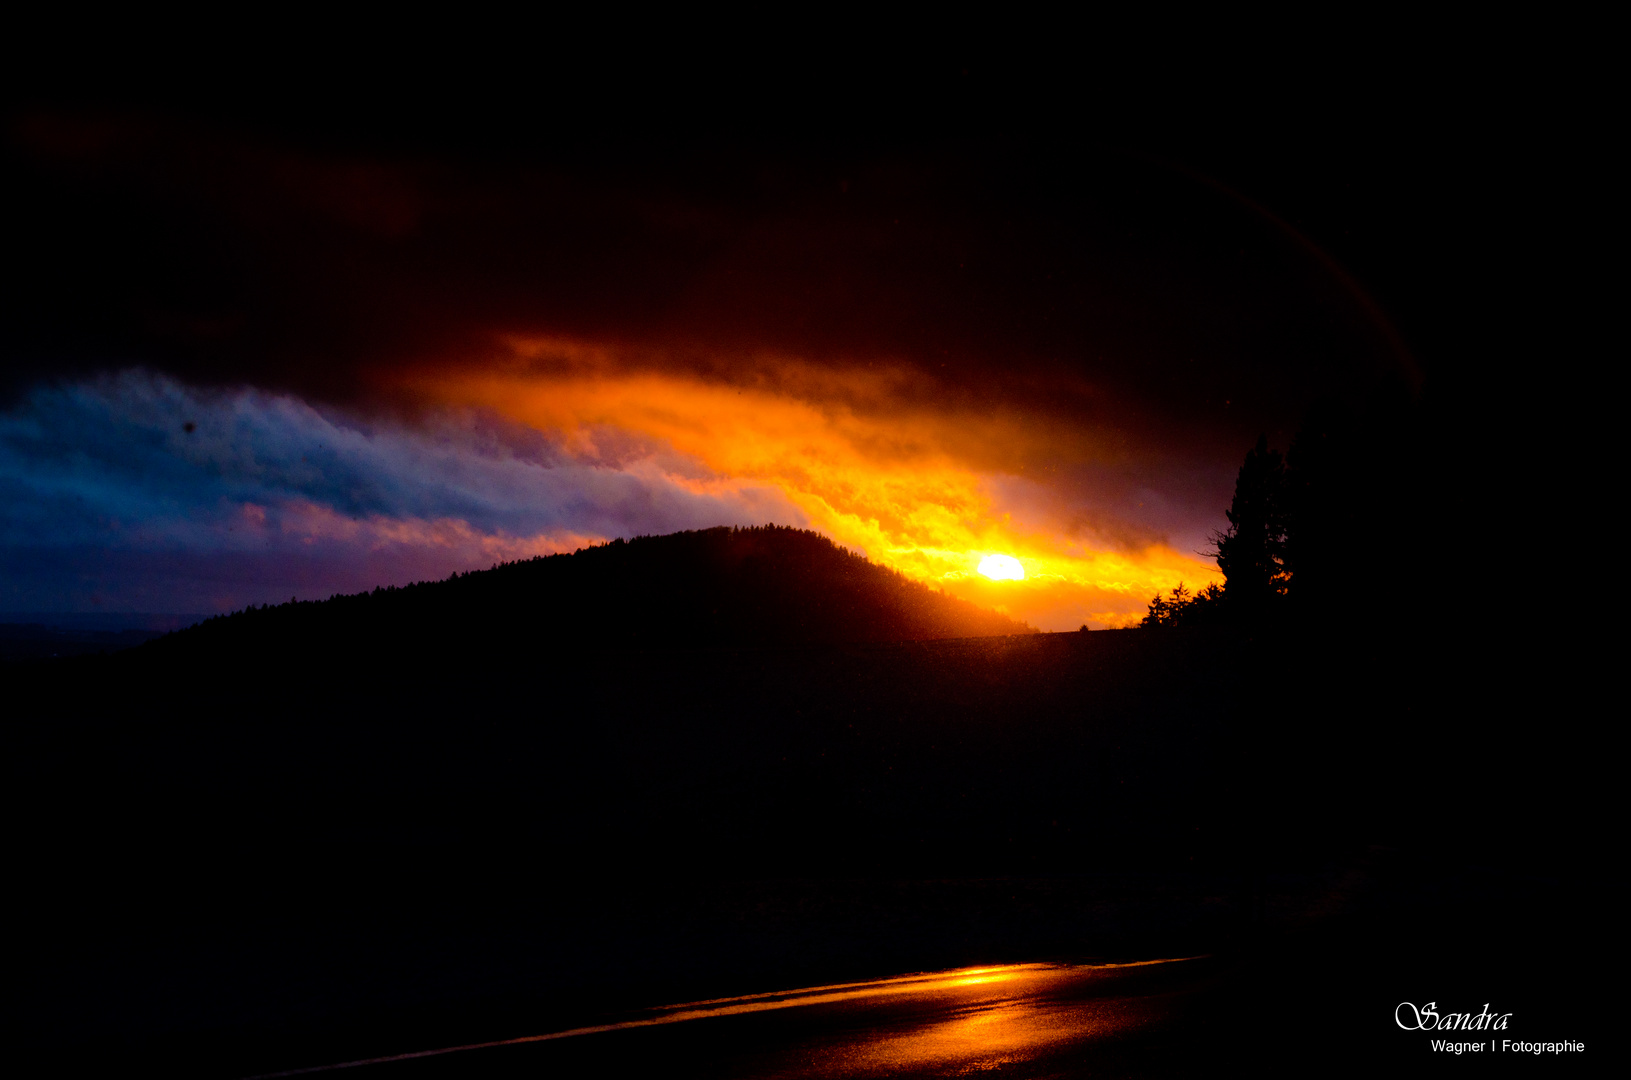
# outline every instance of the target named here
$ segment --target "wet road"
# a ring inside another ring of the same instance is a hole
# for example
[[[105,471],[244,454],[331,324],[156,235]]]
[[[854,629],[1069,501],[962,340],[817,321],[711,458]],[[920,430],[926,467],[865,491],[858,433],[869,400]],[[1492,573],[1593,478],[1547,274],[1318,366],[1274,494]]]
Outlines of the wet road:
[[[1194,958],[1105,965],[1028,964],[964,969],[673,1005],[591,1027],[542,1033],[472,1046],[431,1049],[368,1061],[340,1063],[273,1075],[337,1075],[361,1077],[676,1076],[799,1078],[946,1076],[1059,1077],[1094,1075],[1139,1076],[1183,1075],[1194,1036],[1179,1029],[1214,978],[1210,960]]]

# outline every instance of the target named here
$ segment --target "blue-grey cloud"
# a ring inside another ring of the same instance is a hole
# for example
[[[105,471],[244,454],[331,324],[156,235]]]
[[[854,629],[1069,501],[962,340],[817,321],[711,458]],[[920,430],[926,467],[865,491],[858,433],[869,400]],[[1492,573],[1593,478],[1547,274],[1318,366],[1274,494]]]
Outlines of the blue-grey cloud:
[[[772,488],[717,477],[656,447],[608,438],[592,452],[562,446],[540,433],[476,412],[443,412],[410,423],[356,415],[253,389],[206,391],[142,371],[128,371],[87,381],[36,388],[0,420],[0,610],[72,610],[95,604],[144,610],[208,610],[424,578],[617,536],[770,521],[803,525],[803,516]]]

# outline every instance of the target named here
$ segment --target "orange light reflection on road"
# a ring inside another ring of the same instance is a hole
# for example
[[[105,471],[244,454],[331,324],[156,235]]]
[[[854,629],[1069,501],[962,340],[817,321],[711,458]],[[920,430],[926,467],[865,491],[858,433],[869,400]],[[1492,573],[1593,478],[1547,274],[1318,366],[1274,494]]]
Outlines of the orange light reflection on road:
[[[1210,564],[1159,543],[1134,551],[1092,545],[1061,530],[1017,523],[992,494],[1003,461],[1094,454],[1090,437],[1048,429],[995,407],[928,407],[912,402],[908,376],[889,371],[834,372],[788,361],[766,366],[760,376],[734,382],[681,371],[626,368],[586,345],[517,343],[517,360],[494,367],[420,371],[403,379],[411,389],[442,404],[485,407],[559,437],[585,460],[596,460],[608,435],[670,455],[669,480],[700,493],[742,481],[773,485],[807,517],[809,525],[876,562],[951,593],[1048,629],[1074,629],[1085,621],[1113,627],[1137,621],[1154,593],[1180,583],[1205,584],[1216,572]],[[994,551],[1010,553],[1024,564],[1024,579],[993,581],[978,572],[981,558]]]
[[[944,1022],[892,1031],[888,1027],[801,1061],[796,1068],[775,1073],[781,1078],[888,1074],[959,1062],[966,1071],[985,1071],[1026,1050],[1119,1031],[1158,1020],[1162,1004],[1160,995],[1115,996],[1084,1001],[1058,1000],[1054,992],[1127,969],[1185,965],[1202,957],[1090,965],[1027,963],[926,973],[752,995],[696,1001],[648,1010],[637,1018],[553,1032],[268,1073],[248,1080],[264,1080],[448,1055],[772,1011],[852,1002],[878,1004],[890,999],[953,1005],[955,1016]],[[990,989],[968,994],[963,988],[988,985]]]

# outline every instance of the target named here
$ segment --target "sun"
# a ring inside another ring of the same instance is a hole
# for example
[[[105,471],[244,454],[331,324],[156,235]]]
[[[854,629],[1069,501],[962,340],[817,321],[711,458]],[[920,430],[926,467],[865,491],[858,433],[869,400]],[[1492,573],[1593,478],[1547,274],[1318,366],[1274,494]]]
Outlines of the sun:
[[[991,554],[982,559],[978,566],[978,572],[993,580],[1023,580],[1025,576],[1023,567],[1017,559],[1011,556],[1002,554]]]

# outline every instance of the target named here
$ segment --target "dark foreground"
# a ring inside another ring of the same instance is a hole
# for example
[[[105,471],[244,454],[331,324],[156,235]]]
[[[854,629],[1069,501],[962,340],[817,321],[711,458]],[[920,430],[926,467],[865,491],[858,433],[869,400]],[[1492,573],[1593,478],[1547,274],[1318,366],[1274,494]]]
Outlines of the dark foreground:
[[[1443,677],[1401,643],[1104,632],[879,646],[554,653],[472,630],[432,641],[285,643],[198,656],[155,649],[8,670],[7,724],[18,1046],[44,1072],[244,1076],[614,1023],[653,1006],[976,966],[1212,956],[1202,964],[1087,979],[1139,1019],[1115,1035],[1036,1048],[997,1068],[1134,1076],[1195,1075],[1240,1059],[1262,1076],[1433,1063],[1425,1035],[1395,1026],[1400,1001],[1511,1011],[1521,1037],[1601,1041],[1607,1003],[1577,990],[1621,963],[1623,888],[1583,711],[1528,692],[1511,667],[1473,679]],[[967,1017],[1031,1010],[1071,1028],[1050,991],[997,1009],[860,1016],[841,1002],[568,1040],[513,1054],[590,1054],[564,1073],[770,1074],[846,1045],[877,1047]],[[508,1068],[509,1051],[413,1068]],[[1045,1064],[1080,1049],[1095,1065]]]

